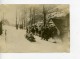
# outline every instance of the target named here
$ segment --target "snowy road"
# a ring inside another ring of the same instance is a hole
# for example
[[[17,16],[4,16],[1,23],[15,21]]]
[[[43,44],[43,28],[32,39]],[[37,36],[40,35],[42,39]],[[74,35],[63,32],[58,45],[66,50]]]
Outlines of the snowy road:
[[[7,30],[6,42],[5,39],[6,38],[3,38],[2,43],[0,43],[2,50],[1,48],[1,52],[6,52],[13,53],[11,52],[16,53],[14,52],[19,53],[33,52],[40,52],[38,53],[47,52],[69,52],[69,46],[67,44],[60,42],[56,43],[52,43],[48,41],[41,40],[41,38],[37,36],[35,36],[37,42],[31,42],[26,39],[25,36],[26,31],[24,30],[18,29],[17,31],[15,27],[7,26],[2,27]],[[65,46],[66,46],[66,47],[65,48]]]

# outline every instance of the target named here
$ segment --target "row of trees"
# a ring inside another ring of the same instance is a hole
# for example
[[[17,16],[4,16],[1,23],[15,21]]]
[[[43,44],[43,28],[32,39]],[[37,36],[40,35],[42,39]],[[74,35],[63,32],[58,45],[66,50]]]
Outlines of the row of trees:
[[[19,19],[18,21],[17,12],[16,10],[16,29],[18,29],[18,25],[20,27],[21,25],[22,30],[24,27],[25,29],[27,25],[30,25],[31,26],[37,22],[41,21],[42,20],[44,24],[45,27],[46,23],[46,11],[44,5],[43,5],[42,9],[43,7],[43,11],[41,15],[38,13],[37,12],[38,10],[34,7],[30,7],[28,10],[29,10],[27,14],[27,9],[25,6],[23,9],[21,12],[22,12],[22,14]],[[29,15],[29,16],[28,18],[27,15],[28,13]],[[29,21],[27,21],[28,19],[29,18]]]
[[[26,7],[25,8],[23,8],[23,10],[22,10],[22,15],[19,21],[20,23],[19,25],[21,25],[22,26],[22,28],[25,28],[28,25],[28,26],[30,25],[31,26],[33,24],[37,23],[38,22],[42,21],[44,26],[46,26],[46,24],[48,24],[48,22],[49,20],[52,20],[58,28],[61,34],[65,34],[62,32],[65,31],[64,29],[65,29],[64,27],[66,27],[68,31],[69,30],[69,12],[68,13],[65,13],[65,11],[64,11],[66,8],[65,9],[61,9],[57,7],[57,5],[49,5],[48,7],[47,5],[40,5],[40,7],[37,8],[37,7],[30,7],[30,8],[28,8],[29,11],[28,11],[30,16],[29,16],[29,21],[27,21],[28,19],[26,15],[28,14],[27,12],[27,8]],[[16,17],[16,29],[19,26],[17,25],[18,24],[18,22]],[[51,8],[50,6],[52,6]],[[70,9],[68,8],[68,9]],[[17,14],[16,15],[17,16]],[[66,23],[68,23],[66,24]],[[67,26],[67,27],[66,26]]]

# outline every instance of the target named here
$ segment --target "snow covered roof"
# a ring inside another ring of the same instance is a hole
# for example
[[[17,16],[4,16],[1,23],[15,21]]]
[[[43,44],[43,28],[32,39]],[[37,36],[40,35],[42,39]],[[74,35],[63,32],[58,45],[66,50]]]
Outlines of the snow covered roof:
[[[51,18],[58,17],[62,17],[66,16],[69,12],[69,6],[65,5],[61,5],[59,6],[58,4],[58,6],[48,11],[48,16],[47,14],[48,18],[50,17]]]

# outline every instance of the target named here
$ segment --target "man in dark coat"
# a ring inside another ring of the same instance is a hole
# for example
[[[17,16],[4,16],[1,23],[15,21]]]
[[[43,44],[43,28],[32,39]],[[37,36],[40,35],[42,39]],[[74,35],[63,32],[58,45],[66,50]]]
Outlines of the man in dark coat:
[[[31,31],[34,35],[35,34],[35,30],[34,26],[32,26]]]
[[[53,37],[54,29],[53,25],[51,25],[49,29],[49,36],[52,37]]]
[[[35,33],[37,36],[38,32],[38,27],[36,25],[35,29]]]
[[[43,25],[41,28],[41,39],[44,39],[44,31],[45,27]]]
[[[41,24],[38,29],[38,32],[40,38],[41,36]]]
[[[49,30],[48,25],[47,27],[43,27],[42,30],[42,39],[46,40],[47,42],[49,38]]]
[[[49,38],[49,27],[47,25],[44,32],[44,37],[47,42]]]
[[[57,30],[56,26],[54,26],[53,31],[54,31],[53,35],[54,37],[52,38],[57,37]]]

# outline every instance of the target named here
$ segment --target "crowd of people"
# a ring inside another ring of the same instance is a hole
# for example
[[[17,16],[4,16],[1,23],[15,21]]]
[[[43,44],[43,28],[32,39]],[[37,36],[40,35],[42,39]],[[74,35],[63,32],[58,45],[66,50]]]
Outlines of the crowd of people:
[[[34,35],[40,36],[38,37],[41,37],[41,39],[48,41],[50,37],[51,38],[53,39],[58,36],[57,31],[58,33],[56,26],[50,25],[43,26],[39,25],[40,26],[35,25],[31,25],[33,26],[30,26],[26,28],[26,34],[27,32],[26,37],[26,38],[30,39],[30,41],[34,41],[36,40],[33,40],[34,38],[33,39]],[[31,40],[31,36],[33,38],[32,40]],[[29,38],[28,36],[29,34]]]

